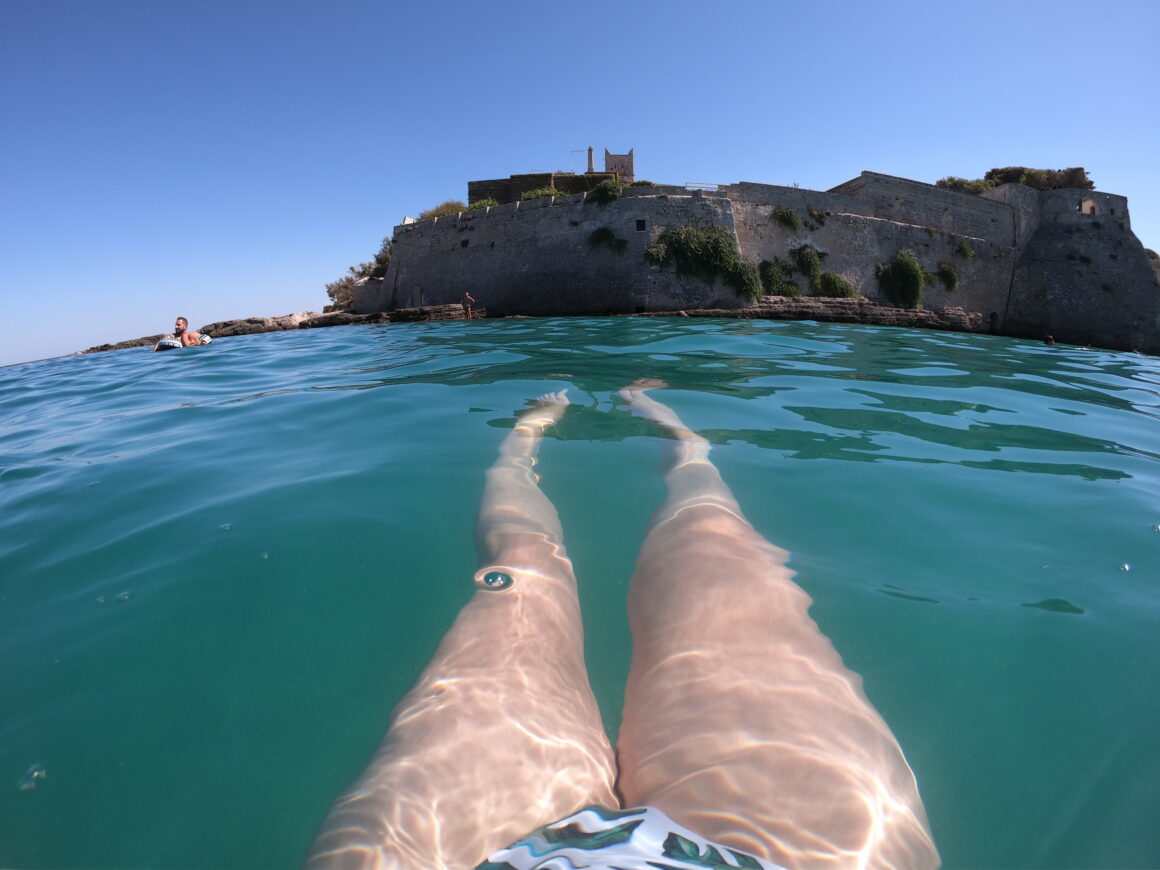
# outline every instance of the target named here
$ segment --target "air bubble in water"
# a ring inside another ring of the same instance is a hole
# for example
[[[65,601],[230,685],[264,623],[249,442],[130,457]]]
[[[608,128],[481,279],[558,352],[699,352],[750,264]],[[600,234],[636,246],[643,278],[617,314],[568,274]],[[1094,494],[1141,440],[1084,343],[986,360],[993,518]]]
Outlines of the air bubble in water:
[[[225,523],[219,526],[220,531],[223,531],[227,532],[231,530],[231,523]]]
[[[127,601],[131,596],[131,591],[124,591],[118,595],[118,600],[123,601]]]
[[[25,774],[18,782],[18,786],[20,791],[30,790],[36,788],[39,780],[45,779],[47,775],[43,766],[38,763],[34,763],[28,769]]]
[[[1119,566],[1119,569],[1122,571],[1127,572],[1131,570],[1131,566],[1127,563],[1124,563]]]

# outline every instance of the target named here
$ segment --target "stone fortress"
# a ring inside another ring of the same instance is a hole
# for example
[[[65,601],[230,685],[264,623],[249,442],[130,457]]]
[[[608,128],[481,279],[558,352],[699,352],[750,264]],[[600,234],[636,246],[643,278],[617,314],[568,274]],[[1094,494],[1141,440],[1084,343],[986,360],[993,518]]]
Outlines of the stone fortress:
[[[761,305],[740,296],[724,279],[685,274],[651,262],[645,253],[664,231],[686,227],[727,229],[743,257],[755,264],[792,262],[793,251],[812,246],[832,271],[871,303],[891,305],[879,285],[878,271],[902,249],[914,251],[924,271],[953,270],[956,282],[927,281],[921,306],[926,309],[959,308],[978,313],[977,328],[1002,335],[1041,338],[1049,333],[1062,342],[1160,354],[1160,283],[1147,253],[1131,229],[1126,197],[1088,190],[1039,190],[1008,183],[976,196],[868,171],[827,191],[744,182],[701,189],[663,185],[625,187],[620,197],[600,205],[590,193],[603,179],[634,180],[633,155],[605,155],[605,172],[594,171],[591,148],[587,173],[539,173],[468,183],[469,203],[491,198],[501,204],[403,224],[394,228],[391,265],[384,279],[367,281],[357,291],[348,311],[360,314],[456,303],[468,291],[490,315],[597,315],[709,309],[740,309]],[[522,192],[548,187],[563,191],[560,196],[520,201]],[[810,290],[800,274],[795,281],[804,294]]]

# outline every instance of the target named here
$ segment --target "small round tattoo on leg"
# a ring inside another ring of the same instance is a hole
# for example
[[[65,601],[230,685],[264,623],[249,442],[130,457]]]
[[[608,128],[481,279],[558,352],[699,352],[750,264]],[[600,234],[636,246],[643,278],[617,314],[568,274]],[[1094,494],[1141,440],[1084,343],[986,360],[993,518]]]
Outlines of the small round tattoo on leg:
[[[476,585],[481,589],[492,591],[501,591],[511,587],[514,581],[510,575],[501,571],[493,570],[487,572],[476,579]]]

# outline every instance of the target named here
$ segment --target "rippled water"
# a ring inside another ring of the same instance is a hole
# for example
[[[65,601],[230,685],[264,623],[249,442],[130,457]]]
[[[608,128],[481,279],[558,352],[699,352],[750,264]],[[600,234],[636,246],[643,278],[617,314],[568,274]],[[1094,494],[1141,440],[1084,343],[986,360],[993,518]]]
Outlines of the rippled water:
[[[296,865],[331,799],[368,759],[390,713],[471,591],[473,519],[485,471],[516,412],[534,395],[567,387],[574,404],[540,453],[544,489],[559,509],[582,588],[592,680],[610,731],[615,733],[630,648],[623,602],[637,547],[660,495],[657,434],[614,400],[616,389],[645,374],[671,383],[664,399],[715,446],[712,456],[755,528],[790,551],[798,582],[815,598],[813,613],[896,733],[916,773],[946,867],[1140,867],[1160,862],[1160,695],[1155,674],[1160,651],[1160,362],[1153,358],[984,337],[851,326],[664,319],[494,321],[345,328],[244,337],[164,355],[135,350],[0,368],[0,865],[19,867],[268,867]]]

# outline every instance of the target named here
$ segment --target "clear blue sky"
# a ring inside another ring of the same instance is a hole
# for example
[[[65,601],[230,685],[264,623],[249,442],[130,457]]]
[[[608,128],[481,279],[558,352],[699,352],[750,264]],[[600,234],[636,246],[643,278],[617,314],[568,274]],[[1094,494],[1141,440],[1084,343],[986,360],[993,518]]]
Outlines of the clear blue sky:
[[[583,147],[635,152],[638,177],[666,183],[754,181],[825,189],[869,169],[930,182],[947,175],[977,177],[993,166],[1086,167],[1099,189],[1129,196],[1134,230],[1147,247],[1160,248],[1160,50],[1160,4],[1153,2],[1020,2],[685,2],[409,2],[258,0],[0,0],[0,363],[36,359],[169,329],[175,315],[185,314],[195,327],[213,320],[323,308],[326,284],[372,254],[401,219],[449,198],[466,199],[466,181],[537,170],[584,169]]]

